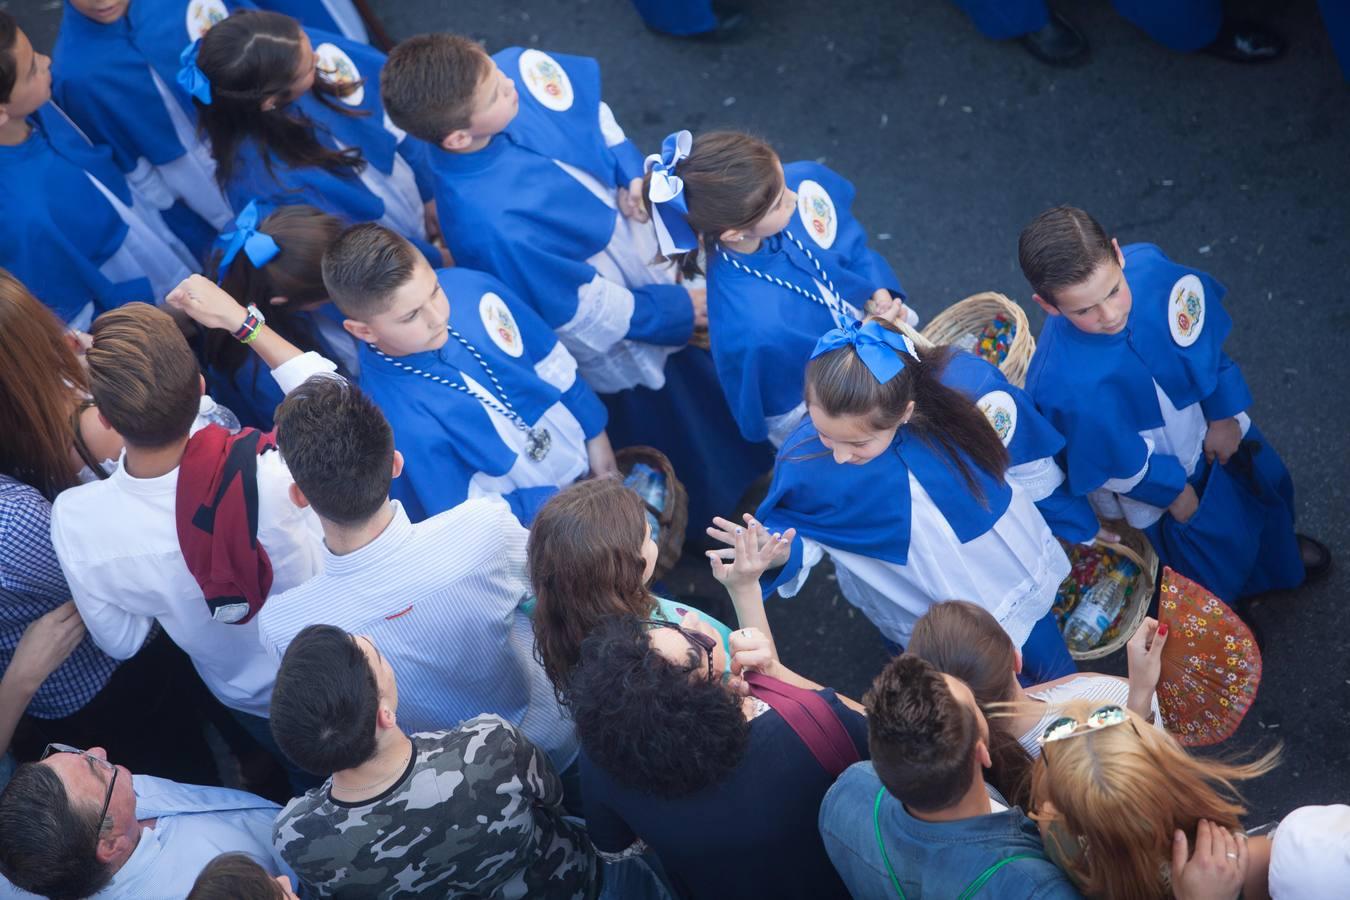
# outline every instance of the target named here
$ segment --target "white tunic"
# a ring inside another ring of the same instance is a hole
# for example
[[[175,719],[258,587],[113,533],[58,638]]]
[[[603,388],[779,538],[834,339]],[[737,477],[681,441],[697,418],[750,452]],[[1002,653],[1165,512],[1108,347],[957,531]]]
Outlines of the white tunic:
[[[911,501],[908,564],[900,565],[805,540],[802,571],[793,582],[778,589],[783,597],[793,596],[804,582],[809,569],[827,553],[834,562],[840,590],[890,640],[904,647],[917,620],[936,602],[957,599],[974,602],[990,612],[1020,648],[1036,623],[1049,611],[1058,587],[1071,570],[1068,558],[1033,503],[1033,498],[1018,482],[1010,481],[1012,497],[1007,510],[985,534],[963,544],[919,481],[911,474],[909,478]]]

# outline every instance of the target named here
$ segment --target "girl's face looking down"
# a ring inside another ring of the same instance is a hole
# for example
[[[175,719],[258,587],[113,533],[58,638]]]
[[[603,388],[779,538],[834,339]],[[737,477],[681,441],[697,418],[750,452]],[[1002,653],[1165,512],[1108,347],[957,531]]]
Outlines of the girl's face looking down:
[[[796,208],[797,194],[786,187],[781,161],[775,161],[778,174],[779,191],[776,202],[770,207],[769,211],[751,226],[745,229],[730,229],[720,236],[721,240],[733,244],[748,240],[761,240],[779,233],[788,225]]]
[[[808,404],[808,413],[824,447],[832,453],[834,461],[839,464],[861,465],[871,461],[886,451],[893,441],[898,429],[913,416],[914,405],[912,400],[905,414],[897,424],[888,428],[878,429],[866,415],[849,415],[831,416],[817,404]]]
[[[270,111],[296,100],[312,89],[317,76],[318,58],[308,34],[301,30],[297,67],[292,81],[284,93],[265,99],[262,103],[263,111]]]

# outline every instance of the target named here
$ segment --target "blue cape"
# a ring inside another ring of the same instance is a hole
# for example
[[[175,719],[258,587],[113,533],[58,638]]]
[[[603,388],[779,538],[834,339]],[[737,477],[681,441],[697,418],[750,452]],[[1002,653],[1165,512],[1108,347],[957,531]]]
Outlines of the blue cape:
[[[386,57],[377,50],[329,33],[306,28],[314,47],[330,42],[349,56],[364,80],[364,94],[359,104],[351,107],[334,97],[323,103],[310,91],[293,103],[293,107],[314,121],[320,142],[331,149],[336,149],[335,139],[345,146],[359,148],[368,165],[384,175],[392,172],[395,152],[405,157],[416,176],[424,200],[430,197],[425,143],[407,135],[401,140],[385,128],[385,114],[380,98],[380,73]],[[276,205],[308,204],[352,222],[376,221],[385,214],[384,201],[365,187],[356,173],[339,175],[318,167],[294,168],[274,158],[270,175],[256,141],[249,139],[240,144],[237,161],[226,189],[227,198],[235,209],[242,209],[251,199]],[[335,106],[365,115],[345,115],[331,107]]]
[[[458,263],[495,274],[512,287],[552,329],[573,319],[578,305],[577,289],[593,280],[597,271],[585,261],[606,248],[613,236],[616,212],[553,162],[558,159],[586,172],[606,186],[619,187],[641,172],[641,159],[629,141],[607,149],[599,123],[600,85],[598,65],[588,58],[556,54],[553,58],[564,67],[575,96],[569,110],[555,112],[538,101],[523,83],[519,85],[520,106],[516,118],[481,151],[461,154],[430,150],[441,230]],[[627,337],[656,344],[677,345],[687,342],[692,329],[692,311],[682,286],[653,285],[635,289],[635,307]],[[520,48],[509,48],[492,57],[503,71],[520,83]],[[657,297],[667,302],[644,302]]]
[[[962,454],[985,498],[983,503],[972,492],[945,452],[916,437],[906,425],[899,428],[888,450],[863,465],[837,464],[822,443],[809,417],[788,438],[779,452],[769,492],[755,516],[774,532],[796,527],[798,534],[789,560],[769,590],[792,579],[801,567],[803,537],[832,547],[903,566],[908,560],[911,520],[910,473],[921,483],[962,544],[983,535],[1004,515],[1013,493],[1006,481],[992,476]],[[982,370],[994,368],[968,354],[957,353],[941,378],[944,383],[978,400],[969,387],[998,382]],[[1059,440],[1052,430],[1032,426],[1018,451],[1039,458]]]
[[[177,98],[189,120],[196,120],[196,110],[177,80],[180,53],[194,38],[187,29],[188,0],[135,0],[121,19],[106,26],[84,16],[67,1],[53,55],[53,98],[94,141],[109,146],[121,171],[132,172],[141,157],[158,166],[179,159],[185,153],[151,75],[152,69]],[[223,0],[230,11],[254,6],[247,0]]]
[[[47,103],[28,119],[33,131],[27,141],[15,146],[0,146],[0,213],[5,223],[5,237],[0,243],[0,263],[67,322],[92,300],[100,311],[135,300],[153,302],[153,291],[145,277],[114,284],[98,270],[121,246],[129,229],[118,213],[86,176],[88,172],[128,206],[133,205],[130,189],[106,147],[92,145],[53,103]]]
[[[396,367],[367,347],[362,347],[360,383],[384,411],[394,431],[395,443],[405,457],[404,474],[393,482],[392,495],[403,502],[414,522],[467,500],[469,483],[478,471],[491,476],[504,476],[516,463],[518,455],[500,441],[489,415],[477,398]],[[605,428],[605,409],[579,376],[565,394],[538,376],[534,367],[558,343],[551,330],[500,282],[484,273],[453,267],[436,273],[450,303],[451,325],[480,352],[506,390],[514,408],[531,426],[559,400],[577,419],[588,439]],[[452,336],[441,349],[398,358],[400,362],[461,383],[460,372],[495,392],[482,367]],[[493,342],[480,315],[480,298],[489,291],[499,296],[511,311],[524,347],[523,356],[513,357]]]
[[[322,0],[259,0],[258,7],[292,16],[305,25],[336,34],[342,34],[353,40],[358,40],[359,36],[347,34]],[[352,0],[346,0],[348,6]]]
[[[1131,478],[1144,467],[1148,452],[1138,433],[1164,424],[1154,386],[1155,381],[1178,410],[1199,402],[1208,421],[1228,417],[1247,409],[1252,398],[1238,368],[1221,349],[1233,323],[1221,304],[1227,289],[1209,274],[1171,261],[1153,244],[1137,244],[1124,247],[1125,276],[1134,300],[1125,330],[1115,335],[1086,334],[1059,316],[1048,317],[1029,370],[1026,390],[1052,425],[1065,437],[1065,469],[1072,492],[1083,496],[1113,478]],[[1203,325],[1191,346],[1183,347],[1173,336],[1169,310],[1175,285],[1185,276],[1195,276],[1203,290]]]
[[[801,402],[805,367],[818,338],[836,325],[828,307],[736,268],[715,251],[708,253],[708,308],[711,349],[724,392],[742,434],[752,442],[767,439],[766,418],[788,413]],[[850,212],[855,192],[852,183],[825,167],[812,162],[795,162],[783,167],[787,185],[796,190],[804,179],[815,181],[829,193],[837,214],[837,235],[828,249],[813,241],[798,209],[786,229],[805,245],[827,273],[842,299],[861,310],[876,289],[883,287],[903,298],[905,294],[888,262],[867,246],[867,234]],[[815,279],[821,280],[813,263],[781,233],[765,240],[757,252],[743,255],[728,251],[730,258],[817,295]]]

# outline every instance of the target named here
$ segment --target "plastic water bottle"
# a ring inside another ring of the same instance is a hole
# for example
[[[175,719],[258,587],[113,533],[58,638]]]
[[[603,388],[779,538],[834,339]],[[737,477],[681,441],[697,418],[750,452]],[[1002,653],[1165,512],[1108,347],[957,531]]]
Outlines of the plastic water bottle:
[[[1064,627],[1064,638],[1070,649],[1080,652],[1086,651],[1096,646],[1124,607],[1127,588],[1138,572],[1137,566],[1124,560],[1120,566],[1098,581],[1085,593],[1067,618]]]
[[[665,485],[663,475],[644,463],[635,463],[624,481],[625,486],[635,491],[649,507],[663,511],[665,500]],[[646,514],[651,531],[652,540],[659,543],[659,520],[648,508]]]

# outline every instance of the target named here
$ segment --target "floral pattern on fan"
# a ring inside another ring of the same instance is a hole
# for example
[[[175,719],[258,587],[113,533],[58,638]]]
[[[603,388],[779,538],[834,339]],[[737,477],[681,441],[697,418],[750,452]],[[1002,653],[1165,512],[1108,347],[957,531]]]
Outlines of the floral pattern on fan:
[[[1204,587],[1165,567],[1159,594],[1159,621],[1167,623],[1169,630],[1157,692],[1164,725],[1185,746],[1215,745],[1233,734],[1255,699],[1262,672],[1261,654],[1250,631],[1237,615]]]

